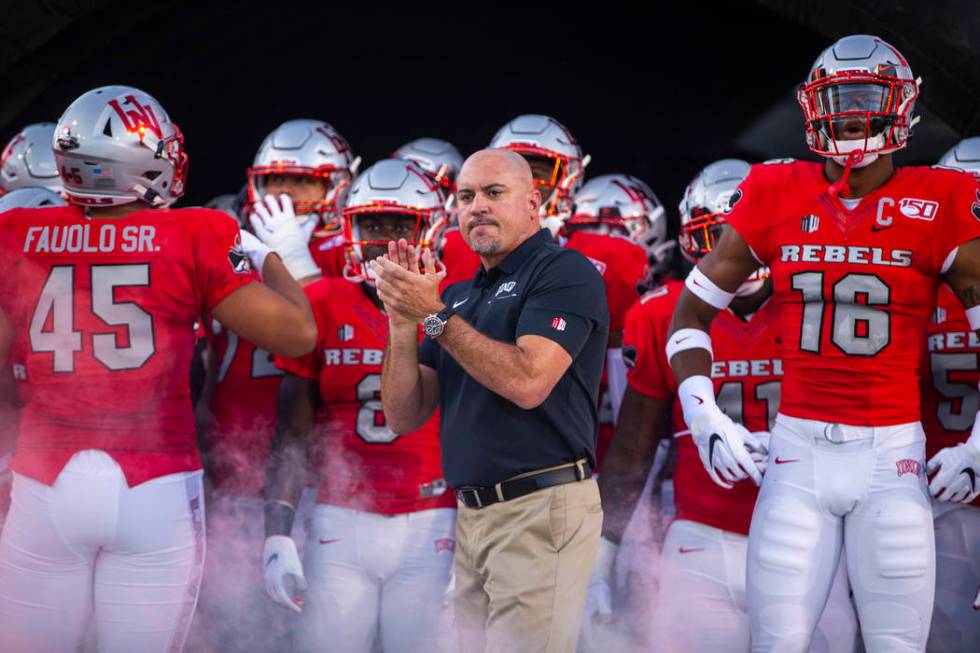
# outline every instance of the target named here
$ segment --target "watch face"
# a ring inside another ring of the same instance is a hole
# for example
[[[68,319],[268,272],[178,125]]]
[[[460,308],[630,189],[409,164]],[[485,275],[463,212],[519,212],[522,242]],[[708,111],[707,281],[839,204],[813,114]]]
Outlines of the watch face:
[[[422,323],[423,331],[428,337],[437,337],[443,332],[445,323],[436,315],[430,315],[425,318]]]

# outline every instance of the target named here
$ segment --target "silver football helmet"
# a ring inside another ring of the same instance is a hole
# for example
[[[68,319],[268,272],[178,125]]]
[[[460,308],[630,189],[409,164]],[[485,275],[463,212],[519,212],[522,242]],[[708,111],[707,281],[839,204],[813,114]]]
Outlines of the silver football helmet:
[[[354,281],[371,280],[373,276],[364,259],[363,250],[365,246],[387,245],[387,241],[369,240],[361,231],[359,217],[368,214],[401,214],[415,218],[416,224],[412,244],[418,247],[433,247],[433,237],[443,228],[445,220],[444,200],[437,184],[415,162],[399,159],[383,159],[362,172],[352,184],[344,210],[344,245],[347,250],[347,263],[344,270],[344,277]]]
[[[942,156],[938,163],[941,166],[959,169],[971,173],[980,183],[980,135],[962,140]]]
[[[321,225],[330,231],[339,228],[346,196],[352,179],[360,163],[360,157],[355,157],[346,139],[329,124],[320,120],[298,119],[284,122],[264,139],[247,174],[248,180],[248,201],[251,206],[266,195],[266,176],[271,175],[291,175],[313,177],[326,182],[326,192],[320,200],[309,202],[294,201],[294,210],[301,225],[308,225],[308,234]]]
[[[797,96],[805,116],[807,144],[813,152],[834,159],[843,166],[852,152],[859,152],[854,159],[855,168],[866,165],[882,154],[903,148],[918,117],[913,117],[914,105],[919,93],[919,81],[915,78],[907,61],[895,48],[878,37],[866,35],[852,35],[840,39],[818,56]]]
[[[529,160],[535,173],[535,187],[542,195],[541,216],[543,224],[554,230],[554,221],[548,221],[549,217],[567,218],[572,208],[573,198],[583,183],[584,171],[591,157],[584,155],[577,141],[563,125],[549,116],[534,114],[525,114],[517,117],[500,128],[491,141],[489,147],[511,150],[520,154]]]
[[[55,127],[55,123],[35,123],[24,128],[8,142],[0,155],[0,193],[28,187],[43,187],[57,193],[61,192],[61,181],[51,144]]]
[[[726,223],[726,215],[741,195],[738,187],[749,174],[751,167],[749,163],[736,159],[722,159],[703,168],[688,185],[679,204],[680,222],[679,241],[682,254],[691,262],[695,264],[713,249]],[[769,269],[762,266],[745,281],[736,292],[738,297],[748,296],[759,290],[769,275]]]
[[[455,189],[455,179],[463,162],[463,157],[455,146],[444,140],[434,138],[424,137],[412,141],[401,146],[392,154],[392,158],[403,159],[413,161],[444,189],[447,196],[453,193]]]
[[[68,204],[60,194],[43,187],[28,187],[26,188],[18,188],[0,196],[0,213],[17,208],[44,208],[56,206],[64,206]]]
[[[124,204],[139,200],[158,208],[171,205],[184,194],[187,171],[187,156],[184,151],[182,134],[163,108],[152,96],[136,88],[125,86],[106,86],[89,91],[74,101],[58,121],[53,136],[54,156],[62,178],[62,185],[69,202],[76,204],[105,206]]]
[[[669,262],[669,252],[677,242],[667,240],[667,225],[663,206],[650,187],[643,181],[630,175],[610,174],[593,178],[584,184],[574,197],[574,207],[571,215],[565,223],[567,229],[582,228],[603,233],[621,232],[645,250],[652,265],[665,267]]]

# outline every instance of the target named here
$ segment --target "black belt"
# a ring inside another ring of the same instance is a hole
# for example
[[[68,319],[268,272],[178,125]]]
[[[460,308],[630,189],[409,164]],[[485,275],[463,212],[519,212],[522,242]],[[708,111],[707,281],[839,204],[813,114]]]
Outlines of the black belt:
[[[588,462],[581,460],[566,467],[533,472],[500,482],[494,486],[465,486],[455,489],[455,497],[466,506],[472,508],[480,508],[499,502],[511,500],[552,486],[584,480],[591,477],[592,471]]]

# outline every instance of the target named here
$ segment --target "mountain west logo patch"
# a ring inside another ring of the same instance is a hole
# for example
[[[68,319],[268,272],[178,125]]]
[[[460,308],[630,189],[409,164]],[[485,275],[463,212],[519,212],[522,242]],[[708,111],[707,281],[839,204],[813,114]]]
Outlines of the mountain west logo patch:
[[[234,271],[239,274],[247,274],[251,272],[252,268],[251,264],[243,248],[240,235],[236,235],[234,243],[228,254],[229,261]]]
[[[801,217],[801,231],[805,233],[815,233],[819,228],[819,217],[815,215],[812,214]]]

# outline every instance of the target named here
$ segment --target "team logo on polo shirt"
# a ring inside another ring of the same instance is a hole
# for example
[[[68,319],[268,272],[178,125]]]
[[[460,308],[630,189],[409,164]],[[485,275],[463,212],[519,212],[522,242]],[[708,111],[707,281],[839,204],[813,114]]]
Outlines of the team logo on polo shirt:
[[[566,321],[560,317],[554,317],[551,323],[552,328],[558,331],[564,331],[567,325]]]
[[[500,297],[503,293],[510,293],[506,297],[514,296],[516,294],[512,292],[516,286],[516,281],[509,281],[501,284],[498,288],[494,296],[495,299]]]

